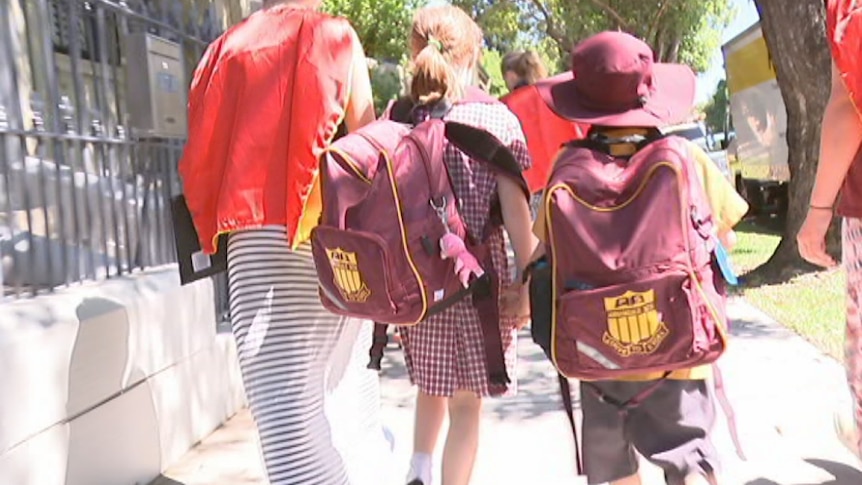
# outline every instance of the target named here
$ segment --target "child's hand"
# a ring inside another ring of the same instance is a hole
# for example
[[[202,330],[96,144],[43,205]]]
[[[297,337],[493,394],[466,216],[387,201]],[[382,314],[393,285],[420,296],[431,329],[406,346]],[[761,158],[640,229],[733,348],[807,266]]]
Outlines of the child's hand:
[[[530,310],[529,285],[516,282],[503,290],[500,301],[500,305],[501,317],[511,319],[515,321],[516,329],[520,330],[527,326],[530,321]]]
[[[734,230],[730,230],[719,234],[719,240],[727,251],[731,251],[735,247],[737,242],[737,238],[736,234]]]

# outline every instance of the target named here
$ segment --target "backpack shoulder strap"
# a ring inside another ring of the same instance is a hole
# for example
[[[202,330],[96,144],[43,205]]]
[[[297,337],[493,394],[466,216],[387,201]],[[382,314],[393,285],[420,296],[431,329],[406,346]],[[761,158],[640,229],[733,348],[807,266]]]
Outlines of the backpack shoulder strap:
[[[408,97],[402,97],[392,103],[388,111],[390,120],[415,126],[419,124],[420,120],[416,118],[416,109],[424,107],[428,109],[428,117],[432,119],[442,119],[451,111],[453,104],[447,100],[441,100],[431,105],[424,105],[415,103]]]
[[[558,372],[558,378],[559,388],[563,404],[570,426],[574,441],[575,452],[576,470],[578,477],[584,474],[583,462],[581,456],[580,443],[574,411],[570,384],[568,378]]]
[[[415,106],[412,100],[408,97],[400,97],[391,104],[388,110],[388,116],[389,120],[407,124],[412,123],[412,114]]]

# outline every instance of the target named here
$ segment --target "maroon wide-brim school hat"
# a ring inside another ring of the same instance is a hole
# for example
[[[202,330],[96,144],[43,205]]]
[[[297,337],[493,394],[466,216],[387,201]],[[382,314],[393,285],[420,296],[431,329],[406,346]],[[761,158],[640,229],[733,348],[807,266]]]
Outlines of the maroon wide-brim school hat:
[[[620,32],[602,32],[579,43],[572,52],[572,71],[538,82],[537,87],[546,103],[561,117],[574,121],[595,125],[617,127],[661,127],[684,121],[691,113],[694,103],[696,84],[695,75],[689,67],[678,64],[655,63],[653,51],[647,44],[633,36]]]

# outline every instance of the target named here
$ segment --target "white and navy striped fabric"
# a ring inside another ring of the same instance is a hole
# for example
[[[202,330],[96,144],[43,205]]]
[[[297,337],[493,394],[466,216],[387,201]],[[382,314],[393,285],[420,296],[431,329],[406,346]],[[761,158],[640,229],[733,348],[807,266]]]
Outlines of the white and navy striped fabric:
[[[231,233],[228,242],[228,258],[231,316],[246,393],[258,428],[264,462],[271,485],[376,485],[389,482],[386,476],[391,449],[385,438],[380,420],[379,381],[376,373],[366,369],[372,330],[371,323],[335,316],[327,312],[319,302],[316,274],[308,245],[294,251],[289,250],[283,226]]]

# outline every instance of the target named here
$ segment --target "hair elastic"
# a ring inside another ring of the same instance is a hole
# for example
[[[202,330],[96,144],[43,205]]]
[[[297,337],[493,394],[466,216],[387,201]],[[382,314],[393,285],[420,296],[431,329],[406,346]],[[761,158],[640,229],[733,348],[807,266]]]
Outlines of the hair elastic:
[[[438,52],[443,53],[444,49],[442,42],[432,35],[428,35],[427,40],[428,45],[429,45],[435,48]]]

